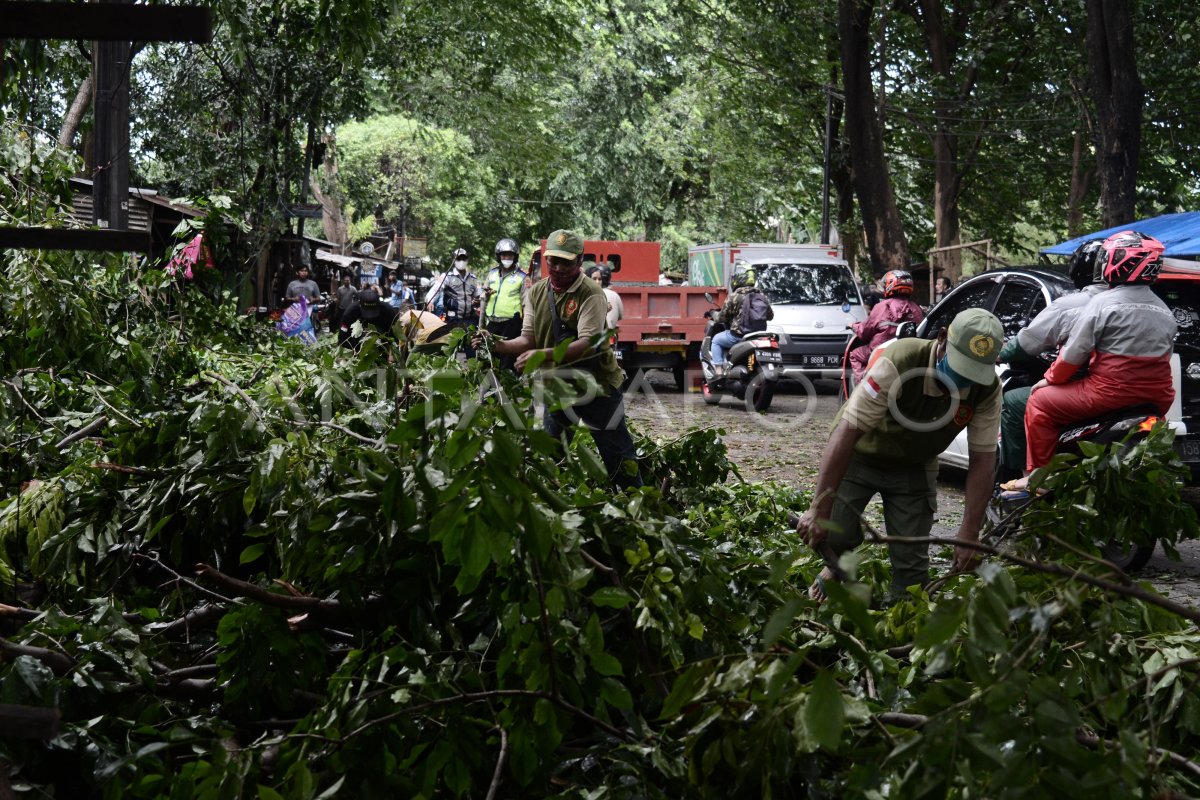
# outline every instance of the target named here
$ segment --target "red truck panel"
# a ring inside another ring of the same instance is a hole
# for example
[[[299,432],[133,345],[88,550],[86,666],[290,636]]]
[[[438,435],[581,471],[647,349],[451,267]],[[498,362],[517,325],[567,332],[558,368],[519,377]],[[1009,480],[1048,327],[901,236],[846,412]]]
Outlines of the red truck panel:
[[[661,244],[657,242],[628,242],[585,240],[584,260],[603,265],[607,261],[620,265],[618,270],[612,274],[612,283],[639,283],[656,285],[659,279],[661,255]],[[543,262],[541,273],[542,278],[548,274],[547,268]],[[544,251],[546,242],[541,240],[541,250]]]
[[[610,288],[615,289],[622,300],[625,315],[619,324],[619,341],[632,343],[652,339],[674,339],[692,343],[701,343],[706,323],[705,312],[714,306],[703,297],[706,291],[712,293],[715,305],[719,306],[724,302],[725,290],[702,287],[656,286],[625,286],[614,283]]]

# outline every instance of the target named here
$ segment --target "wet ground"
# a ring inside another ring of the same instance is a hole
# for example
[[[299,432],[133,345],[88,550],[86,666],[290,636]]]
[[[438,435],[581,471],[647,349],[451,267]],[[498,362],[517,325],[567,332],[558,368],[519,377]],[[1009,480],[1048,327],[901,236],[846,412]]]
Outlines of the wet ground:
[[[706,405],[698,392],[679,393],[669,373],[649,373],[646,382],[635,385],[627,396],[628,416],[640,430],[656,438],[671,438],[691,427],[723,428],[729,453],[745,480],[773,480],[810,490],[814,487],[820,456],[839,404],[835,382],[814,381],[811,392],[799,382],[783,381],[767,415],[751,414],[743,403],[729,396],[716,405]],[[1180,543],[1181,561],[1171,561],[1160,550],[1137,578],[1149,581],[1167,595],[1200,608],[1200,541]],[[953,537],[962,518],[965,472],[944,467],[938,479],[938,510],[933,535]],[[882,510],[877,500],[867,509],[867,516],[882,529]],[[1200,488],[1185,489],[1185,496],[1200,508]]]

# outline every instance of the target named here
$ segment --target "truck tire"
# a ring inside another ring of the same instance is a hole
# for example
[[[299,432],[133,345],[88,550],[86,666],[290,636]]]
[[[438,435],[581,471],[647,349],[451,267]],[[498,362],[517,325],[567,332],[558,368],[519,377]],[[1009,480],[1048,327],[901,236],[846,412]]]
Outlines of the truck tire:
[[[686,391],[686,364],[680,364],[675,366],[672,370],[675,384],[678,391],[682,392]]]

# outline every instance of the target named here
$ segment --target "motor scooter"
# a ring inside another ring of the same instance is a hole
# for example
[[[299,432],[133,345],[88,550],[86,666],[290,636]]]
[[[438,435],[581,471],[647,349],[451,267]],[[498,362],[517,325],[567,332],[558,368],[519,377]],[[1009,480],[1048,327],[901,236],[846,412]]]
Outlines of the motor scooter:
[[[747,333],[727,351],[728,366],[719,373],[713,362],[711,352],[712,338],[727,328],[719,319],[719,310],[713,307],[705,315],[708,321],[700,351],[700,358],[703,380],[701,389],[704,402],[711,405],[719,403],[722,395],[730,395],[745,402],[748,408],[760,413],[767,411],[772,403],[777,383],[782,374],[782,357],[777,334],[765,331]]]
[[[1143,404],[1123,408],[1074,423],[1060,432],[1054,452],[1081,455],[1080,443],[1087,442],[1105,446],[1124,441],[1131,443],[1144,438],[1161,419],[1155,406]],[[986,509],[982,541],[993,546],[1001,546],[1021,532],[1022,511],[1032,502],[1044,502],[1050,495],[1007,496],[1000,488],[999,481],[1007,477],[1003,472],[998,461],[998,480],[993,496]],[[1146,544],[1129,544],[1112,541],[1098,544],[1101,556],[1124,571],[1132,572],[1144,567],[1153,554],[1158,540],[1152,539]],[[1046,354],[1041,359],[1012,365],[1002,365],[1001,386],[1005,392],[1032,385],[1039,380],[1052,361],[1052,354]]]

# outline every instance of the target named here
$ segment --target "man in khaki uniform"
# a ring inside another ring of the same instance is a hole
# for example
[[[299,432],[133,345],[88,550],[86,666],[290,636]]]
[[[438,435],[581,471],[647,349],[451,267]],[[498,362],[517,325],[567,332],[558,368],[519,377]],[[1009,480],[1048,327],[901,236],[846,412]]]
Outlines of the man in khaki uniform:
[[[835,556],[862,544],[861,513],[876,492],[882,496],[886,531],[889,536],[928,538],[936,509],[937,457],[965,427],[968,432],[969,461],[964,515],[956,538],[978,542],[979,527],[993,487],[1002,393],[993,368],[1004,337],[999,319],[983,309],[966,309],[935,340],[903,339],[889,346],[877,358],[838,415],[821,460],[814,500],[797,525],[797,532],[814,548],[827,541]],[[892,600],[904,597],[907,587],[929,582],[928,545],[890,544],[889,549],[893,570],[890,594]],[[953,566],[958,570],[969,568],[977,554],[970,549],[958,547]],[[816,597],[824,596],[820,583],[834,577],[827,567],[811,593]]]
[[[600,388],[600,395],[566,410],[547,412],[544,422],[546,431],[556,437],[572,438],[574,423],[580,421],[588,426],[610,476],[616,484],[627,487],[641,485],[634,444],[625,423],[625,411],[620,388],[625,377],[604,335],[606,330],[607,301],[600,285],[581,274],[584,239],[575,231],[557,230],[548,237],[544,257],[549,269],[549,278],[533,285],[526,294],[521,336],[493,344],[492,351],[501,356],[516,355],[516,369],[520,372],[533,354],[540,351],[545,354],[544,365],[580,369],[590,373]],[[567,339],[571,340],[561,364],[554,364],[552,360],[555,345]]]

